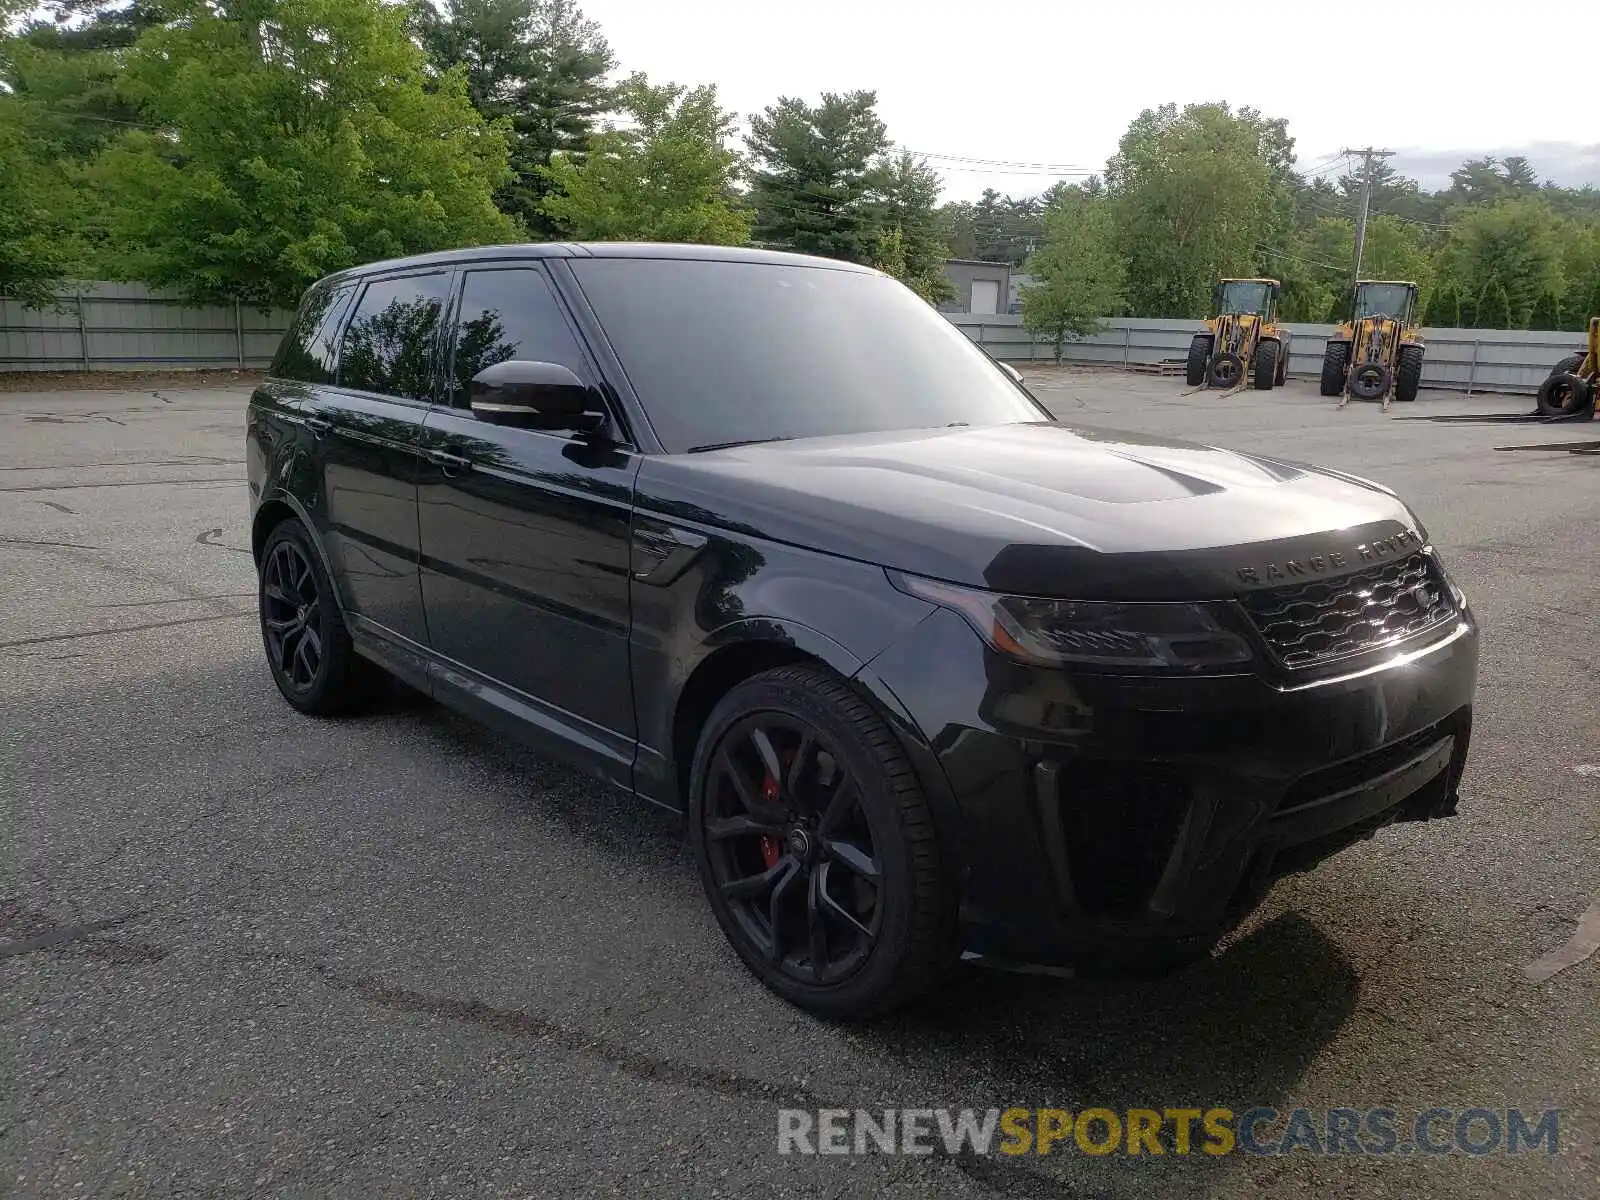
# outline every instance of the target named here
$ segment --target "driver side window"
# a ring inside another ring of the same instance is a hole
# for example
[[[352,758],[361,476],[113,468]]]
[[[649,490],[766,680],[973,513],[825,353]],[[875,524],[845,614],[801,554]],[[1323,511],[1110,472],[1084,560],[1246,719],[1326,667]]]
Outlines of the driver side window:
[[[450,404],[458,408],[468,408],[471,379],[486,368],[510,360],[553,362],[571,369],[585,384],[594,382],[582,349],[542,268],[479,269],[466,272],[456,324],[450,378]]]

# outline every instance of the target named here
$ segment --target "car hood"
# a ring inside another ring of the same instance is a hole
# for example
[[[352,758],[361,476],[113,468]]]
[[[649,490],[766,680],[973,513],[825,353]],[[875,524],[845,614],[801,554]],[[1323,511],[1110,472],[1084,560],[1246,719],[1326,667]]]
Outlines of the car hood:
[[[637,479],[639,506],[655,515],[848,557],[915,574],[1009,592],[1091,598],[1217,598],[1305,577],[1336,574],[1417,549],[1427,536],[1405,505],[1387,488],[1340,472],[1144,435],[1043,422],[801,439],[646,459]]]

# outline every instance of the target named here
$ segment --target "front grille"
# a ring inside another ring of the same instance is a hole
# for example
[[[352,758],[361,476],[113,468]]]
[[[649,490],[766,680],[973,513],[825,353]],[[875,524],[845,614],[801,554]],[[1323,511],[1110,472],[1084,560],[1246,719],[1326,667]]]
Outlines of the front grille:
[[[1455,617],[1456,609],[1448,586],[1428,555],[1420,552],[1408,557],[1336,578],[1324,579],[1255,592],[1242,600],[1259,633],[1286,668],[1304,668],[1373,650],[1416,636]]]

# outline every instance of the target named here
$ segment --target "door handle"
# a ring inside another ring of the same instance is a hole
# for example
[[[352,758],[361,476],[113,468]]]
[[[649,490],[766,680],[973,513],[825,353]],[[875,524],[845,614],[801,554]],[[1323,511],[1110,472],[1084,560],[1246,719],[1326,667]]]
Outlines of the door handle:
[[[424,451],[424,457],[429,461],[442,467],[447,475],[454,471],[462,471],[469,470],[472,464],[470,459],[464,456],[435,448],[429,448]]]
[[[306,425],[316,438],[320,439],[333,429],[333,422],[327,418],[311,415],[304,418]]]

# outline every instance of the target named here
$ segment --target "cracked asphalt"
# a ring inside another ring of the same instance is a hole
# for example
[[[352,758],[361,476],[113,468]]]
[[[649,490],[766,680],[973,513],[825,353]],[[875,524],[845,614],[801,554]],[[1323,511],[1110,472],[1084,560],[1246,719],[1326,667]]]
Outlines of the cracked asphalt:
[[[399,688],[367,716],[331,722],[298,717],[280,701],[264,667],[255,623],[242,454],[243,388],[6,393],[0,410],[0,1196],[1110,1196],[1578,1197],[1600,1192],[1600,955],[1532,984],[1522,967],[1567,940],[1600,888],[1600,757],[1595,594],[1600,566],[1600,456],[1600,426],[1520,426],[1433,419],[1527,410],[1527,399],[1430,394],[1387,415],[1366,404],[1337,412],[1302,382],[1272,396],[1185,396],[1174,379],[1032,370],[1036,391],[1066,420],[1168,434],[1335,465],[1391,484],[1412,501],[1479,611],[1486,633],[1473,756],[1456,819],[1391,829],[1279,889],[1217,956],[1174,979],[1132,983],[1043,979],[964,969],[931,1001],[868,1028],[831,1028],[782,1005],[742,971],[705,908],[679,823],[484,732]],[[1253,1157],[779,1157],[778,1107],[1085,1106],[1561,1108],[1561,1154],[1381,1158]]]

